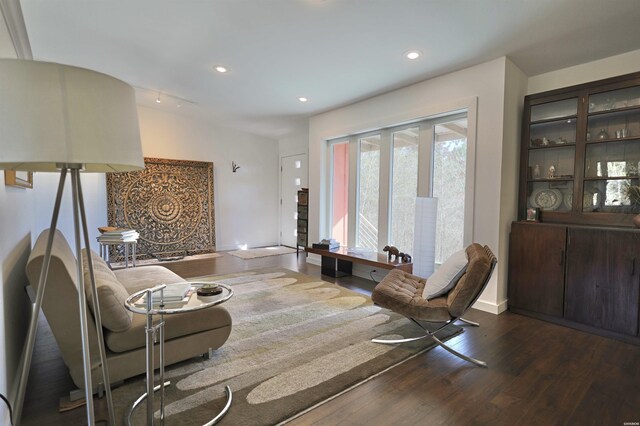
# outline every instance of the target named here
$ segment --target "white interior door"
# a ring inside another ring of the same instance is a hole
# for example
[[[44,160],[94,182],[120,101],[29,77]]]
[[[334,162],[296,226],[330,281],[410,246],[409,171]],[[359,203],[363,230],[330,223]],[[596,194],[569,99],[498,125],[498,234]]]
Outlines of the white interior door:
[[[293,156],[281,157],[281,217],[280,221],[281,239],[281,244],[288,246],[295,247],[297,238],[297,192],[300,188],[307,187],[307,161],[305,153]]]

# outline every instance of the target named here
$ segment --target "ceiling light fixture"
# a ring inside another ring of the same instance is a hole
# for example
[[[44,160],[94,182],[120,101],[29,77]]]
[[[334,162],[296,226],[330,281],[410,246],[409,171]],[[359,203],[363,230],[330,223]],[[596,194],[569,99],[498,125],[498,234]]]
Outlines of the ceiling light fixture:
[[[182,108],[183,106],[196,105],[198,104],[191,100],[170,94],[165,91],[161,91],[157,89],[151,89],[143,87],[137,86],[133,87],[139,92],[145,92],[143,93],[139,93],[140,98],[143,98],[147,100],[147,103],[150,99],[154,99],[156,104],[162,104],[171,107],[175,105],[176,108]]]
[[[229,70],[225,67],[221,66],[216,66],[215,69],[217,71],[220,73],[225,73]]]
[[[308,101],[309,100],[305,97],[300,97],[297,99],[301,102],[303,102],[303,103]]]
[[[421,55],[421,53],[419,51],[415,50],[413,51],[411,51],[405,52],[406,59],[407,58],[411,60],[414,60],[420,57]]]

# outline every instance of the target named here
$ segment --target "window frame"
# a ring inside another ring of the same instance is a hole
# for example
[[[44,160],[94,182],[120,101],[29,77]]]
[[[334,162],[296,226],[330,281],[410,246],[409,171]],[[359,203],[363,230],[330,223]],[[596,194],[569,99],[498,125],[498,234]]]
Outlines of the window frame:
[[[417,197],[428,197],[432,195],[434,131],[436,125],[448,122],[466,116],[467,120],[467,146],[463,241],[466,246],[473,241],[476,140],[477,118],[477,97],[452,103],[449,109],[443,108],[439,112],[427,115],[417,119],[405,120],[399,123],[377,127],[367,126],[370,130],[359,132],[352,127],[346,130],[340,137],[323,137],[327,147],[327,172],[326,179],[328,191],[325,206],[324,220],[320,224],[320,229],[331,229],[333,207],[332,203],[333,191],[333,150],[329,148],[335,143],[349,142],[349,206],[348,241],[340,243],[349,247],[355,247],[357,239],[357,228],[360,156],[358,139],[376,134],[381,134],[380,172],[379,181],[378,252],[391,241],[393,158],[392,133],[419,126],[419,148]]]

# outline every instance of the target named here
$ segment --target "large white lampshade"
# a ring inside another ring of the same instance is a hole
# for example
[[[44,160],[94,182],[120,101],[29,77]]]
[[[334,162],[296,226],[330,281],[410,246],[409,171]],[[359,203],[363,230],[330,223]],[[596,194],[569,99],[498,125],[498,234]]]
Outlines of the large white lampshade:
[[[58,164],[81,164],[86,172],[118,172],[144,169],[134,89],[127,84],[107,75],[82,68],[45,62],[9,59],[0,59],[0,169],[27,171],[58,171]]]

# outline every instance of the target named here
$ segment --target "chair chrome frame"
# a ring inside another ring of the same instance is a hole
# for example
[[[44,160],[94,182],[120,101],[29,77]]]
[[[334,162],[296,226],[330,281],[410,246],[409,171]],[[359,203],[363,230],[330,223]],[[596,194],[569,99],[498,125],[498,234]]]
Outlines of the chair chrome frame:
[[[381,339],[372,339],[371,341],[375,343],[386,344],[400,344],[418,340],[429,337],[438,345],[452,354],[464,360],[484,368],[489,368],[486,362],[470,357],[455,350],[447,345],[435,336],[441,330],[458,320],[472,326],[478,327],[479,323],[467,320],[459,316],[447,321],[434,331],[429,331],[417,320],[411,317],[404,316],[419,326],[425,333],[424,335],[410,338],[389,340]],[[466,308],[462,314],[466,313],[478,299],[485,289],[493,273],[497,260],[491,251],[485,246],[488,253],[491,264],[486,278],[477,294],[470,304]],[[434,324],[441,324],[438,322],[434,322],[424,321]]]

